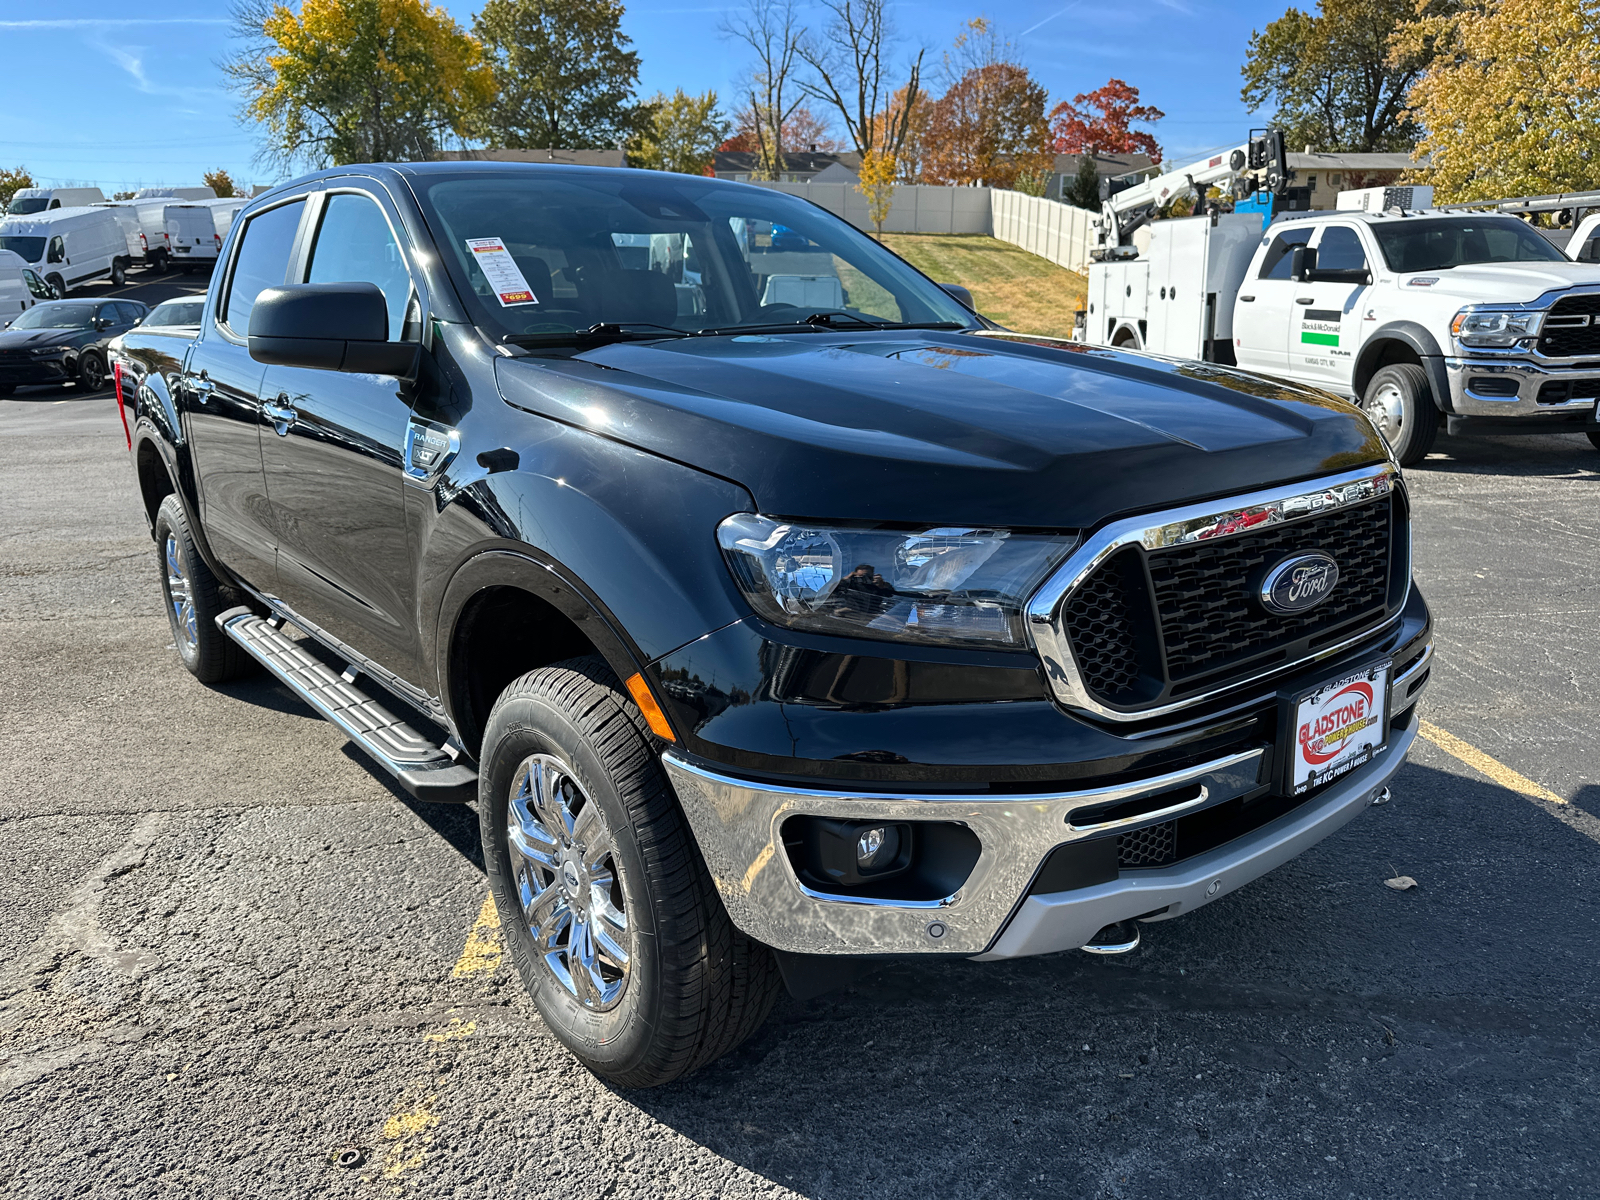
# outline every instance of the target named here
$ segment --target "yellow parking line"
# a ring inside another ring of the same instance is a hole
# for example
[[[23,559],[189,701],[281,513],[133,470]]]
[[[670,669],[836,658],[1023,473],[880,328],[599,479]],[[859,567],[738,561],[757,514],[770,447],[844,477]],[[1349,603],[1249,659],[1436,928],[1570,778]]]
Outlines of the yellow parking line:
[[[452,978],[463,978],[491,972],[498,967],[505,951],[500,934],[500,920],[491,894],[486,896],[460,955],[451,972]]]
[[[1553,804],[1568,805],[1568,801],[1506,766],[1475,747],[1427,721],[1420,721],[1418,730],[1424,738],[1479,772],[1510,790]]]

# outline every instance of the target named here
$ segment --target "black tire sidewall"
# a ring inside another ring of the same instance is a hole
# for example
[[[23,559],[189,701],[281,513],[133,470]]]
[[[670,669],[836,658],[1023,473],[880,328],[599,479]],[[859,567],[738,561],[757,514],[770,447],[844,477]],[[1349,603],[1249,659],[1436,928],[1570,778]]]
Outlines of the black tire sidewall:
[[[1410,364],[1397,364],[1382,368],[1372,377],[1362,401],[1374,394],[1385,381],[1393,381],[1402,396],[1402,436],[1390,448],[1396,460],[1403,466],[1411,466],[1425,458],[1437,435],[1438,413],[1422,367]]]
[[[52,274],[46,277],[46,282],[54,294],[54,298],[59,299],[65,298],[67,293],[64,279],[60,276],[56,274]]]
[[[203,669],[204,627],[194,570],[195,550],[182,509],[175,496],[169,495],[158,508],[154,527],[161,594],[175,648],[186,669],[200,677]],[[182,630],[178,626],[169,587],[165,557],[165,544],[169,533],[174,537],[184,558],[184,563],[190,579],[191,595],[196,606],[197,629],[200,635],[193,647],[188,646]]]
[[[649,1055],[660,1000],[661,966],[656,949],[654,905],[647,872],[628,811],[598,750],[563,710],[545,696],[512,695],[498,707],[486,732],[480,768],[479,810],[488,875],[504,934],[520,976],[545,1022],[586,1066],[604,1076],[626,1075]],[[534,753],[552,754],[566,765],[591,801],[598,803],[615,847],[631,937],[629,977],[621,1003],[605,1013],[588,1010],[567,991],[540,956],[534,938],[521,919],[507,836],[507,809],[512,781],[523,760]]]
[[[89,351],[85,353],[80,357],[78,369],[79,382],[87,388],[98,390],[104,386],[106,381],[106,370],[98,352]],[[89,370],[92,364],[97,369],[97,379],[91,380]]]
[[[118,262],[113,264],[111,275],[111,280],[114,286],[120,287],[124,285],[126,281],[126,273],[122,264]]]

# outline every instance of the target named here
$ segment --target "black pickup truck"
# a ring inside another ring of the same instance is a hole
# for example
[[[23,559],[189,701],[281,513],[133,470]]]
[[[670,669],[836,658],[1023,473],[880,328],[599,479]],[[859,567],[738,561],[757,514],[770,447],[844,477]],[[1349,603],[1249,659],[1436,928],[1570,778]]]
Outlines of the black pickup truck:
[[[338,167],[263,194],[232,225],[194,340],[135,329],[124,338],[115,371],[179,656],[206,683],[264,666],[417,798],[477,802],[490,883],[517,969],[551,1028],[589,1068],[625,1086],[663,1083],[714,1059],[759,1027],[782,983],[805,995],[887,955],[1000,959],[1080,948],[1110,954],[1138,945],[1140,923],[1172,918],[1243,886],[1381,801],[1409,748],[1432,651],[1430,615],[1411,578],[1408,502],[1400,473],[1364,416],[1338,399],[1243,372],[1006,334],[865,235],[803,200],[747,185],[635,171],[483,163]]]

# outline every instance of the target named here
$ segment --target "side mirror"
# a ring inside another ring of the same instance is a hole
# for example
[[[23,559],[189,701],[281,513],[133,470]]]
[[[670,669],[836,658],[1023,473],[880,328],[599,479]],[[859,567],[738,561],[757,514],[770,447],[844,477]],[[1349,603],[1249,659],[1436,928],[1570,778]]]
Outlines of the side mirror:
[[[1296,281],[1306,281],[1308,274],[1315,271],[1317,255],[1315,249],[1305,245],[1296,245],[1291,252],[1291,263],[1290,274],[1292,279]]]
[[[945,283],[939,285],[941,289],[954,298],[969,310],[976,313],[976,308],[973,298],[969,289],[962,285]]]
[[[382,290],[368,281],[286,285],[264,289],[257,297],[249,319],[248,346],[251,358],[264,364],[409,377],[414,376],[421,345],[388,341],[388,308]]]

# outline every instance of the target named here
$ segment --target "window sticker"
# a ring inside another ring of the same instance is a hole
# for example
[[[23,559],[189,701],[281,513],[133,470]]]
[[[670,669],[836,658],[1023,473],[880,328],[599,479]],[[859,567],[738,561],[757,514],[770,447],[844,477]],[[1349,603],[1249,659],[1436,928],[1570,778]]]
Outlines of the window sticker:
[[[466,244],[503,307],[538,303],[537,299],[502,240],[496,237],[465,239]]]

